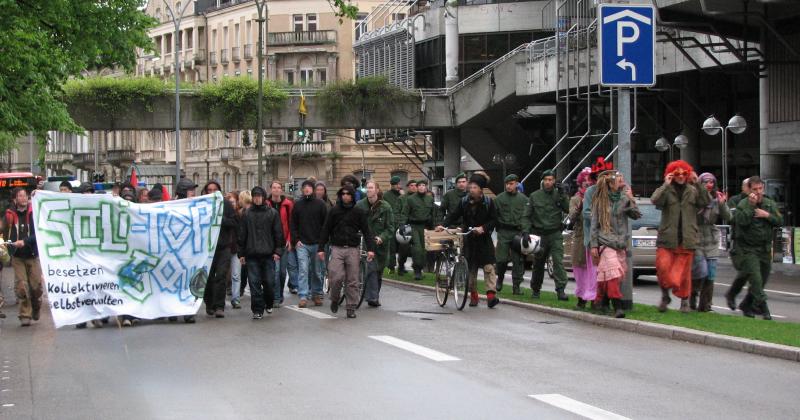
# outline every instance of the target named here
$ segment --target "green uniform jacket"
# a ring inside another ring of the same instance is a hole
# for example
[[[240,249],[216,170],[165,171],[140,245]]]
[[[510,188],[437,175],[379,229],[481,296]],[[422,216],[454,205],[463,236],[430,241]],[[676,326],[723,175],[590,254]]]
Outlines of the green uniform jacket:
[[[525,211],[528,201],[527,197],[523,194],[518,192],[511,194],[504,192],[496,197],[494,201],[497,213],[497,220],[496,227],[497,231],[496,256],[498,261],[503,262],[509,261],[510,257],[510,246],[513,241],[515,235],[523,231]]]
[[[748,196],[748,195],[744,193],[741,193],[736,195],[729,198],[727,202],[729,209],[736,209],[741,200],[746,200]]]
[[[700,185],[687,182],[680,198],[674,185],[665,183],[652,194],[651,201],[661,212],[661,217],[656,246],[660,248],[674,249],[680,245],[684,248],[692,250],[696,249],[700,243],[700,234],[697,219],[698,211],[708,205],[710,201],[710,194]],[[679,226],[682,239],[682,244],[679,243]]]
[[[442,197],[441,206],[441,219],[443,224],[445,218],[450,214],[456,211],[460,204],[463,197],[466,196],[466,191],[461,191],[456,188],[449,191]],[[454,223],[461,225],[461,220],[454,221]]]
[[[523,220],[524,225],[522,230],[538,235],[544,235],[562,231],[563,215],[569,211],[569,200],[567,196],[559,191],[554,187],[551,191],[540,189],[530,194]]]
[[[424,224],[427,228],[431,229],[433,226],[435,208],[433,197],[426,194],[422,195],[418,193],[406,197],[406,212],[405,214],[407,218],[406,222],[410,224],[420,225]]]
[[[405,196],[394,190],[391,190],[383,194],[383,201],[389,204],[392,210],[396,224],[395,225],[396,228],[400,224],[402,211],[404,202],[403,197]]]
[[[367,220],[370,231],[374,236],[381,239],[382,243],[376,246],[376,254],[375,259],[378,265],[378,270],[382,270],[385,266],[387,261],[390,241],[394,238],[395,221],[392,209],[390,204],[383,200],[379,200],[376,204],[370,207],[369,200],[365,198],[357,202],[356,206],[361,208],[367,212]]]
[[[736,240],[734,243],[734,254],[738,251],[745,251],[760,252],[764,258],[770,258],[773,235],[773,228],[783,225],[783,218],[777,207],[776,203],[771,199],[764,197],[761,203],[756,206],[754,206],[746,199],[740,201],[734,214],[736,234]],[[756,208],[760,208],[769,212],[771,217],[765,218],[754,218]]]

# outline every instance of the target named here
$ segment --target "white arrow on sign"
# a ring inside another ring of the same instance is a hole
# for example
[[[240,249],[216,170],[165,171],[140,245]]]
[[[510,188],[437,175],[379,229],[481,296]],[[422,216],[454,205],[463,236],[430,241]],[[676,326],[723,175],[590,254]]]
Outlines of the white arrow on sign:
[[[615,64],[623,70],[630,68],[632,73],[632,80],[636,82],[637,78],[636,67],[634,63],[629,62],[624,58]]]

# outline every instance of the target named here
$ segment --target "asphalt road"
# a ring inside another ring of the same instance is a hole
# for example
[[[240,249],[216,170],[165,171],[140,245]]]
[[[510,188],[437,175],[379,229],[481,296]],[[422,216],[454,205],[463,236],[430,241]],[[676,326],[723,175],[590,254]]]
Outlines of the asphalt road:
[[[594,419],[631,418],[682,419],[695,416],[712,419],[796,419],[800,404],[795,395],[799,376],[797,363],[607,329],[511,306],[468,308],[463,312],[436,306],[432,294],[385,286],[380,309],[360,309],[357,320],[345,320],[341,312],[333,319],[327,306],[302,312],[285,307],[260,321],[251,321],[248,309],[228,310],[222,320],[198,316],[198,324],[151,322],[132,328],[53,329],[49,314],[31,328],[20,328],[14,316],[0,322],[0,419],[143,419],[259,418],[478,419],[548,419],[581,418],[569,409]],[[296,304],[296,296],[289,296],[287,305]]]

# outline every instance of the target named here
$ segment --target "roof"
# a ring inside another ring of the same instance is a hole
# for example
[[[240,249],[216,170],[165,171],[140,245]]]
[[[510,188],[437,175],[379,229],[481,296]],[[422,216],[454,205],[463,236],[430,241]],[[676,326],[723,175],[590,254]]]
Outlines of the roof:
[[[157,176],[175,176],[175,164],[164,164],[162,165],[135,165],[131,168],[135,168],[138,177]],[[130,175],[130,169],[127,174]]]

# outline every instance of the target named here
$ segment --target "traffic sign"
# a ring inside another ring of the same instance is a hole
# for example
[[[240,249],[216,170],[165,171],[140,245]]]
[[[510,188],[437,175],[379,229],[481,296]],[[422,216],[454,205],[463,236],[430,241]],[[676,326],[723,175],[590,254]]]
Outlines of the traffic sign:
[[[600,60],[600,80],[602,85],[626,87],[649,86],[655,85],[655,33],[656,25],[655,8],[651,5],[602,4],[599,7],[599,20],[598,41]]]

